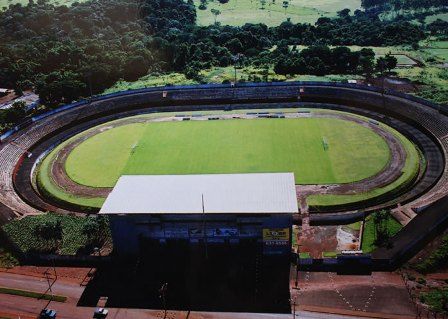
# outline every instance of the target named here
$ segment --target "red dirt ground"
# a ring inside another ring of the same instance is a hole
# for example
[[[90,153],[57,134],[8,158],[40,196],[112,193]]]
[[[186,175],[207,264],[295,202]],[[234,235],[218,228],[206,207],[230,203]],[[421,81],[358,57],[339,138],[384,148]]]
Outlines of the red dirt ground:
[[[333,273],[319,273],[299,272],[299,290],[292,289],[296,297],[296,302],[298,306],[306,307],[308,306],[325,307],[351,311],[377,313],[382,313],[387,315],[411,316],[415,316],[415,309],[409,297],[408,293],[400,275],[396,273],[375,273],[370,276],[339,276]]]

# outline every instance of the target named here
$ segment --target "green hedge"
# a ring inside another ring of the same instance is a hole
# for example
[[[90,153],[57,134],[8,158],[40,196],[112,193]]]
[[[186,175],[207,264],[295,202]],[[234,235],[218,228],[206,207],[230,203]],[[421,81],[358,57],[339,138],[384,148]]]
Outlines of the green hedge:
[[[421,302],[429,306],[430,310],[434,311],[434,312],[446,314],[448,313],[448,309],[446,309],[446,303],[448,299],[448,289],[435,289],[428,292],[421,293],[419,298]]]
[[[18,260],[14,257],[12,253],[3,248],[0,247],[0,268],[11,268],[19,264]]]
[[[52,213],[33,216],[29,216],[18,220],[14,220],[2,227],[9,237],[23,252],[52,253],[57,253],[63,255],[74,255],[88,249],[91,245],[100,246],[105,242],[110,240],[111,237],[108,219],[103,216],[95,218],[74,216]],[[52,231],[55,227],[59,227],[57,231]]]

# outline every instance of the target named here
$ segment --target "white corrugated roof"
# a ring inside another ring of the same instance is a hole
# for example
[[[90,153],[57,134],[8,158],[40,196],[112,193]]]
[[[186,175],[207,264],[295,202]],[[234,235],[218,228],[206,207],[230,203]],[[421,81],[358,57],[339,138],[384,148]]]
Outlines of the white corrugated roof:
[[[256,174],[216,174],[194,175],[127,175],[121,176],[113,190],[109,195],[101,209],[99,214],[187,214],[202,213],[202,197],[203,195],[205,213],[297,213],[298,209],[295,186],[294,173],[258,173]]]

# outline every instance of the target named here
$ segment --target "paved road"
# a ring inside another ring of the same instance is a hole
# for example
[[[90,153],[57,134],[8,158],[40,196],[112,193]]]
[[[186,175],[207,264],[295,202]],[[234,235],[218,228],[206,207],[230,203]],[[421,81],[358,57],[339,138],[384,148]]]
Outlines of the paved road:
[[[59,280],[53,286],[54,293],[68,297],[67,302],[63,303],[55,302],[50,303],[50,309],[55,309],[58,313],[58,318],[67,319],[72,319],[91,318],[93,313],[94,308],[76,306],[77,301],[83,292],[84,287],[80,287],[78,283],[69,281]],[[42,308],[47,305],[47,301],[3,294],[0,294],[0,316],[7,316],[16,319],[19,315],[23,319],[35,318]],[[171,319],[265,319],[277,318],[282,319],[292,318],[292,315],[278,314],[259,314],[237,313],[217,313],[195,312],[177,311],[175,312],[169,311],[166,318]],[[25,289],[38,292],[45,292],[48,287],[46,279],[42,278],[8,273],[0,273],[0,286],[5,287],[21,289]],[[129,309],[110,309],[109,319],[136,319],[163,318],[163,312],[155,310]],[[344,316],[301,311],[296,313],[296,318],[313,319],[340,319],[357,318],[352,316]]]

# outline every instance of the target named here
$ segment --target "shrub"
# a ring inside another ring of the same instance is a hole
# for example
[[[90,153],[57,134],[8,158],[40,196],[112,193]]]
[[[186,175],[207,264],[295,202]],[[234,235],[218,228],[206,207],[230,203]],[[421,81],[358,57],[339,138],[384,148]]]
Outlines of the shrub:
[[[413,268],[422,273],[427,273],[438,270],[440,268],[445,267],[448,261],[448,235],[444,236],[438,248],[431,253],[430,256],[423,261],[419,264],[413,266]]]
[[[9,237],[23,252],[52,253],[57,253],[65,255],[74,255],[81,251],[88,253],[95,246],[102,246],[105,242],[110,240],[110,234],[109,223],[107,217],[99,216],[96,218],[72,216],[52,213],[49,213],[36,216],[29,216],[19,220],[15,220],[2,227]]]
[[[426,284],[426,280],[423,278],[421,277],[417,279],[417,283],[422,284],[420,285],[425,285]]]
[[[419,298],[422,303],[424,303],[428,305],[430,310],[439,313],[447,314],[448,312],[448,290],[446,289],[435,289],[425,293],[421,293]]]

